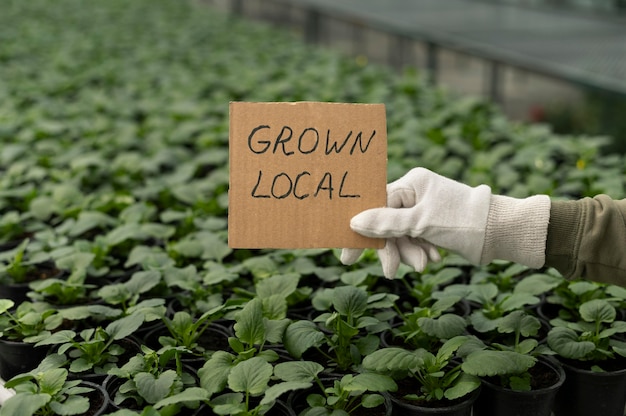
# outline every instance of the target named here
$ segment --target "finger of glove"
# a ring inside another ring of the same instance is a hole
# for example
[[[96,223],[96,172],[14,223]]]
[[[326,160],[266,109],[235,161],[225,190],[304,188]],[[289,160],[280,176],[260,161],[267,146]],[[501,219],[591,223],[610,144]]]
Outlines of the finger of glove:
[[[426,268],[428,261],[428,256],[426,252],[419,242],[410,240],[410,238],[404,237],[397,239],[397,244],[400,261],[414,268],[416,271],[421,272]]]
[[[412,230],[412,227],[416,225],[416,208],[408,209],[382,208],[376,208],[364,211],[356,215],[351,219],[350,226],[354,231],[367,237],[382,238],[386,238],[399,237],[407,235],[417,237]]]
[[[425,240],[417,238],[402,238],[398,243],[398,247],[401,261],[406,264],[412,266],[416,271],[421,272],[425,269],[429,261],[432,262],[437,262],[441,260],[441,257],[437,248],[437,247]]]
[[[439,262],[442,260],[441,255],[438,249],[435,245],[428,243],[428,247],[426,248],[425,249],[429,258],[431,262]]]
[[[396,240],[397,239],[387,239],[384,248],[377,251],[378,255],[383,271],[384,276],[388,279],[393,279],[395,276],[400,264],[400,256]]]
[[[351,265],[357,262],[364,250],[363,249],[345,248],[341,251],[340,259],[341,263],[345,265]]]

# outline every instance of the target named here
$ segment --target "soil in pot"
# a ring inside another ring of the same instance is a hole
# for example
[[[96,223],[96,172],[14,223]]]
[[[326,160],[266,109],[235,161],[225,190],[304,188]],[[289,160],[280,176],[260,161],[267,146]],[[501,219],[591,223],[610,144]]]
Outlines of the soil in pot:
[[[472,411],[472,406],[478,396],[480,389],[477,389],[464,397],[453,400],[445,400],[430,402],[405,399],[404,396],[414,393],[420,388],[419,384],[415,381],[406,379],[397,381],[398,391],[390,393],[393,416],[426,416],[430,415],[445,416],[470,416]]]
[[[556,360],[544,359],[539,359],[536,365],[529,370],[532,377],[530,391],[516,391],[502,387],[498,377],[488,377],[482,379],[481,393],[475,403],[474,408],[474,416],[498,416],[502,415],[513,416],[550,416],[551,414],[557,392],[562,387],[565,380],[565,373],[562,367]]]
[[[601,364],[604,372],[591,371],[591,363],[571,361],[562,359],[561,362],[566,374],[566,381],[556,397],[554,411],[554,416],[584,416],[591,415],[614,416],[623,416],[626,403],[626,359],[616,359]]]

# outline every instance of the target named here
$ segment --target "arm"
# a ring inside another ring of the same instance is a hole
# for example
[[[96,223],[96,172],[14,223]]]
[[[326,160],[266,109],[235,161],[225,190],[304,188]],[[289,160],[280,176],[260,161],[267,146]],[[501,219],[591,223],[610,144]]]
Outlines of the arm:
[[[613,200],[604,194],[591,198],[586,198],[576,201],[552,201],[546,246],[546,266],[554,267],[568,279],[581,277],[600,282],[626,286],[626,200]]]
[[[491,194],[490,188],[484,185],[473,188],[441,176],[422,168],[415,168],[387,187],[388,207],[367,210],[354,217],[351,222],[352,229],[366,236],[386,239],[386,248],[378,252],[386,277],[393,278],[400,262],[411,265],[421,272],[429,261],[437,260],[435,246],[458,253],[475,264],[484,264],[496,259],[513,261],[535,268],[544,266],[553,267],[569,279],[581,277],[600,282],[617,284],[626,287],[626,200],[615,201],[605,195],[573,201],[552,201],[543,194],[520,199]],[[344,250],[341,261],[350,264],[357,260],[359,251]]]

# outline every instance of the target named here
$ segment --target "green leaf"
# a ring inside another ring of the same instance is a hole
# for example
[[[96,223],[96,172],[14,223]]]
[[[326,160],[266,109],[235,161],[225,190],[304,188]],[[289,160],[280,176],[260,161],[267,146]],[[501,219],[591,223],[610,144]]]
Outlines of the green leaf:
[[[582,359],[597,348],[594,343],[590,341],[583,341],[579,340],[578,334],[572,329],[564,327],[554,327],[549,332],[547,338],[547,343],[551,349],[564,358],[577,359]]]
[[[511,311],[522,308],[528,305],[534,305],[540,302],[539,298],[533,295],[525,293],[514,293],[507,296],[503,300],[500,305],[503,311]]]
[[[344,383],[345,377],[341,382],[343,389],[350,392],[371,391],[377,392],[392,391],[397,391],[397,386],[394,380],[390,377],[385,375],[373,373],[362,373],[351,377],[347,383]]]
[[[75,396],[69,396],[63,403],[54,401],[50,402],[50,408],[54,411],[55,415],[66,416],[83,414],[89,410],[90,406],[89,398],[85,396],[73,395]]]
[[[175,381],[178,377],[177,373],[173,370],[167,370],[157,376],[143,372],[136,375],[134,379],[137,389],[138,394],[146,400],[149,404],[154,404],[167,397],[170,393]]]
[[[523,278],[522,280],[517,283],[514,289],[514,293],[524,293],[537,296],[545,293],[555,288],[563,282],[563,277],[537,273]]]
[[[498,288],[495,284],[491,283],[487,283],[483,284],[473,284],[470,286],[471,290],[468,295],[466,299],[477,302],[482,305],[487,303],[495,299],[499,292]],[[463,285],[458,285],[465,290],[469,289]]]
[[[208,391],[210,395],[214,394],[223,390],[227,383],[228,375],[233,367],[235,357],[231,354],[225,351],[216,351],[197,373],[200,380],[200,386]]]
[[[258,298],[252,298],[235,316],[236,321],[234,325],[235,334],[238,339],[250,346],[263,344],[266,339],[265,326],[263,316],[262,300]]]
[[[62,330],[52,334],[45,339],[38,342],[35,346],[42,346],[49,345],[64,344],[72,341],[76,335],[75,331],[67,330]]]
[[[539,343],[536,339],[525,339],[519,343],[517,348],[516,351],[523,354],[529,354],[537,347]]]
[[[51,396],[47,394],[17,394],[6,401],[0,408],[0,416],[18,416],[33,415],[39,409],[43,407],[51,400]]]
[[[127,337],[134,333],[144,322],[144,315],[137,313],[120,318],[110,323],[105,329],[106,333],[114,340],[119,340]]]
[[[366,311],[368,298],[367,292],[363,289],[352,286],[341,286],[334,289],[333,305],[340,314],[344,316],[350,316],[355,318],[361,316]]]
[[[148,270],[144,271],[139,271],[134,273],[129,280],[124,283],[124,285],[131,293],[135,294],[139,294],[146,293],[160,283],[161,279],[161,273],[157,270]]]
[[[445,390],[444,397],[449,400],[454,400],[465,396],[471,392],[477,389],[481,385],[481,381],[478,377],[465,373],[461,373],[458,379],[456,379],[451,387]]]
[[[616,310],[607,300],[601,299],[595,299],[586,302],[579,306],[579,311],[582,319],[588,322],[601,322],[610,323],[614,321],[616,317]]]
[[[275,364],[274,371],[275,376],[284,381],[309,382],[312,381],[325,369],[322,365],[316,362],[310,361],[288,361],[286,362]]]
[[[473,352],[466,357],[462,365],[462,370],[469,374],[481,377],[487,376],[518,374],[526,371],[535,364],[536,360],[534,357],[510,351],[478,350]]]
[[[495,330],[498,326],[501,318],[496,318],[490,319],[484,314],[482,310],[475,310],[469,317],[469,321],[473,328],[477,331],[482,333],[489,332]]]
[[[158,409],[170,405],[179,403],[200,401],[204,402],[209,400],[210,396],[208,391],[200,387],[190,387],[177,394],[168,397],[161,400],[154,405],[154,408]]]
[[[275,384],[271,386],[264,391],[263,396],[260,403],[261,406],[273,404],[276,400],[290,391],[306,389],[312,386],[312,382],[290,381]]]
[[[11,309],[15,304],[12,300],[8,299],[0,299],[0,314],[2,314]]]
[[[448,361],[453,355],[455,351],[468,342],[468,336],[457,336],[450,339],[445,342],[439,349],[437,353],[437,359],[441,361],[441,360]]]
[[[264,318],[263,320],[266,330],[265,337],[265,341],[275,344],[282,344],[283,340],[283,336],[287,326],[292,322],[288,319],[270,319]]]
[[[421,367],[423,364],[423,355],[419,352],[423,350],[411,351],[396,347],[388,347],[375,351],[364,358],[363,363],[363,367],[369,370],[377,372],[398,371],[406,372],[411,369],[415,369]]]
[[[239,363],[232,368],[228,378],[228,385],[230,389],[236,392],[243,392],[254,396],[262,394],[268,388],[268,384],[272,375],[273,371],[272,365],[268,363],[260,357],[254,357]]]
[[[53,396],[60,392],[63,387],[68,375],[68,370],[61,368],[57,368],[55,369],[50,369],[42,374],[39,380],[40,392],[43,393],[49,394]]]
[[[275,320],[286,318],[288,309],[287,299],[281,295],[271,295],[262,299],[262,305],[263,314],[266,318],[270,319]]]
[[[285,299],[290,295],[295,292],[298,286],[299,279],[299,275],[294,273],[289,274],[277,274],[261,280],[256,285],[256,292],[258,297],[263,298],[269,298],[270,296],[277,295]]]
[[[459,315],[451,314],[444,314],[437,318],[428,318],[426,317],[418,318],[417,322],[420,327],[426,334],[442,339],[448,339],[461,334],[464,332],[467,324],[465,319]]]
[[[265,278],[269,277],[278,273],[278,266],[276,262],[267,256],[259,256],[257,257],[252,257],[245,260],[242,264],[257,278]]]
[[[378,394],[365,394],[362,396],[361,405],[365,408],[375,408],[381,406],[384,402],[385,400],[383,396]]]
[[[529,315],[524,310],[516,310],[506,315],[499,320],[497,328],[500,333],[512,333],[519,332],[523,337],[535,336],[541,327],[541,322],[536,317]]]
[[[94,365],[94,363],[90,361],[87,357],[81,357],[73,360],[72,361],[69,368],[71,372],[76,373],[82,373],[92,369]],[[100,358],[98,357],[100,356],[96,357],[94,358]]]
[[[324,335],[313,322],[304,320],[291,323],[286,329],[284,337],[284,345],[288,352],[296,359],[300,359],[303,353],[313,346],[321,346],[324,340]]]

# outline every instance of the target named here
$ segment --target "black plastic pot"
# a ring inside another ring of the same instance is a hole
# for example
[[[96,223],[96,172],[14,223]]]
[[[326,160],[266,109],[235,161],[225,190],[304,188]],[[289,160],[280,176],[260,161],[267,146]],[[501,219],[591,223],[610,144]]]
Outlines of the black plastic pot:
[[[472,413],[472,406],[480,392],[479,388],[468,395],[463,399],[454,401],[450,403],[442,402],[433,403],[432,405],[418,405],[401,399],[392,393],[390,395],[392,406],[392,416],[428,416],[432,415],[441,416],[470,416]]]
[[[90,392],[85,394],[89,398],[90,407],[88,411],[83,414],[86,416],[99,416],[105,414],[109,408],[110,400],[108,395],[106,391],[102,385],[98,384],[88,381],[81,381],[80,386],[84,387],[88,387],[94,390]]]
[[[48,349],[43,347],[36,347],[32,344],[19,341],[13,341],[4,339],[0,339],[0,376],[4,381],[8,380],[16,375],[32,370],[37,367],[47,354]]]
[[[5,299],[9,299],[13,301],[17,307],[21,303],[29,300],[27,294],[30,290],[29,283],[12,283],[10,284],[4,284],[0,285],[0,298]]]
[[[490,382],[488,379],[482,379],[482,385],[481,392],[474,405],[474,416],[550,416],[558,390],[562,387],[566,377],[564,370],[556,360],[543,359],[539,359],[535,366],[538,370],[544,367],[553,372],[557,381],[549,387],[541,388],[529,391],[515,391]]]
[[[586,416],[591,415],[614,416],[623,416],[626,403],[626,361],[623,369],[604,372],[596,372],[586,369],[579,368],[571,363],[563,361],[562,365],[565,371],[567,379],[556,398],[554,409],[555,416]]]

